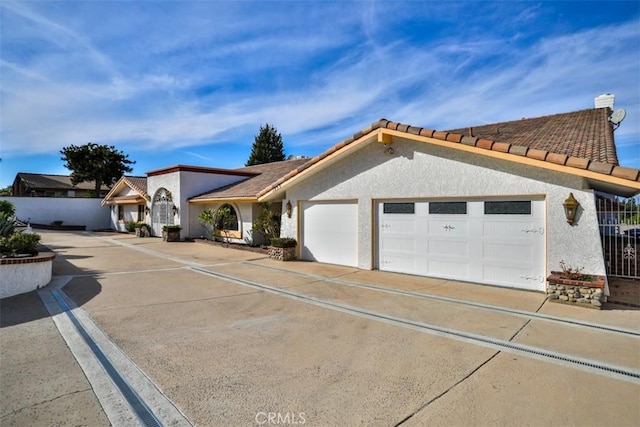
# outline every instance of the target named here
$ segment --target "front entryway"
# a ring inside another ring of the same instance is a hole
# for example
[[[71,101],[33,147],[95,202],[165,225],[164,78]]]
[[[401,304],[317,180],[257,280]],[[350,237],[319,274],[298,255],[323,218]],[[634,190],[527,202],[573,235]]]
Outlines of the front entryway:
[[[164,225],[174,225],[174,213],[172,212],[173,204],[172,195],[170,191],[164,188],[160,188],[155,194],[153,199],[151,213],[153,234],[156,236],[161,236]]]
[[[382,201],[377,203],[377,266],[380,270],[438,277],[525,289],[544,291],[545,281],[545,205],[543,199],[517,198],[511,199],[477,200]]]

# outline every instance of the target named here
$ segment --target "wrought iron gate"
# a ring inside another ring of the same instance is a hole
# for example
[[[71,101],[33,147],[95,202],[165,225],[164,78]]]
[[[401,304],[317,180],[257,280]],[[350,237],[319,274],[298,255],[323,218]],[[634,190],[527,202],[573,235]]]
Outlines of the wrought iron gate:
[[[596,200],[597,211],[601,238],[608,276],[640,279],[640,263],[638,251],[640,247],[640,201],[636,198],[623,199],[608,195],[598,194]]]
[[[152,205],[152,226],[155,237],[162,235],[162,229],[164,225],[174,225],[174,216],[172,210],[173,204],[171,192],[162,187],[155,194]]]

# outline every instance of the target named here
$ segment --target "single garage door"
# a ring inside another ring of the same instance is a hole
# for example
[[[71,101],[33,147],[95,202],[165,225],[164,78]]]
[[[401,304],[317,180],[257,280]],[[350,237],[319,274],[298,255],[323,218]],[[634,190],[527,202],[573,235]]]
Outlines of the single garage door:
[[[301,223],[301,259],[348,266],[357,266],[358,262],[358,223],[357,218],[358,208],[357,202],[353,201],[346,202],[303,202],[301,206],[302,210]]]
[[[392,201],[378,202],[377,221],[378,269],[383,270],[445,278],[533,290],[544,290],[545,276],[545,238],[544,234],[545,218],[544,199],[518,199],[503,200]]]

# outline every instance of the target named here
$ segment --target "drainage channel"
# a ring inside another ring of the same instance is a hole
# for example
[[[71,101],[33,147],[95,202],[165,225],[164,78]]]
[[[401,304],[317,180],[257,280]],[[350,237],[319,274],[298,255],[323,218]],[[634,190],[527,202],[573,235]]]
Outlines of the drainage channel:
[[[138,395],[133,388],[120,374],[97,344],[87,332],[64,299],[60,294],[58,290],[53,290],[51,293],[56,301],[94,354],[104,369],[107,374],[116,386],[123,397],[143,424],[148,427],[161,427],[162,424],[151,410]]]
[[[451,338],[468,343],[479,345],[497,350],[520,354],[548,362],[552,362],[589,372],[607,376],[622,380],[640,384],[640,372],[624,367],[583,358],[526,345],[443,327],[393,316],[330,301],[269,286],[217,272],[213,272],[199,267],[190,267],[191,270],[236,284],[260,290],[317,306],[330,309],[344,313],[403,327],[447,338]]]
[[[609,332],[628,335],[640,338],[640,331],[616,327],[583,321],[563,318],[545,314],[509,308],[459,299],[440,296],[418,292],[386,288],[381,286],[367,284],[313,274],[297,272],[279,268],[261,265],[253,263],[245,263],[245,264],[265,269],[281,272],[293,274],[318,280],[359,288],[392,294],[446,302],[473,307],[496,312],[511,314],[525,318],[547,321],[565,324],[572,326],[592,328]]]

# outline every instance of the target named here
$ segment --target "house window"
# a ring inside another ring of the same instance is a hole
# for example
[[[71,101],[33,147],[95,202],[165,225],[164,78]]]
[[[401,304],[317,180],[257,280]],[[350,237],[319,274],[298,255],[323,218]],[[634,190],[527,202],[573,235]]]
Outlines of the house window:
[[[145,218],[145,206],[143,205],[138,205],[137,208],[137,221],[139,222],[143,222]]]
[[[230,217],[226,223],[227,224],[218,223],[216,227],[220,230],[226,230],[239,231],[239,225],[237,213],[235,209],[229,204],[224,204],[220,209],[224,208],[228,208],[230,213]]]
[[[467,214],[467,202],[429,202],[429,214]]]
[[[531,201],[486,201],[484,204],[484,213],[487,215],[531,215]]]
[[[118,220],[120,221],[124,221],[125,217],[124,206],[122,205],[117,205],[118,213]]]
[[[383,214],[415,214],[415,203],[407,202],[401,202],[399,203],[383,203]]]

